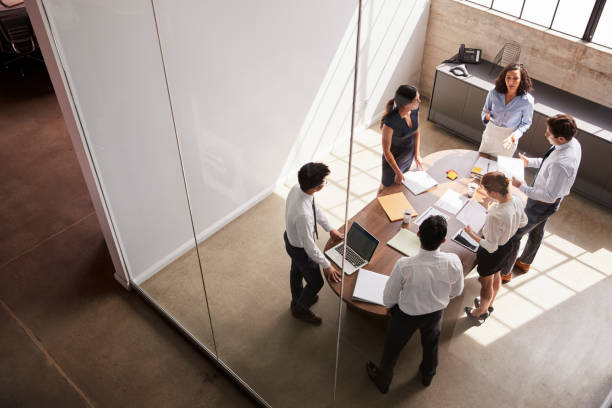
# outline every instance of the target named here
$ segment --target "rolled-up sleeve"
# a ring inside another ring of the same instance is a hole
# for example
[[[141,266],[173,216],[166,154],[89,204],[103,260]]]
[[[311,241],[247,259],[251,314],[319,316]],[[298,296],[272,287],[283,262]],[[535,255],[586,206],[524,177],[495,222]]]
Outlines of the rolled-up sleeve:
[[[325,269],[331,265],[330,263],[316,244],[313,236],[314,232],[312,223],[308,221],[306,217],[300,216],[296,221],[297,231],[301,238],[304,249],[308,256],[314,261]]]
[[[531,199],[548,203],[554,202],[557,198],[561,197],[567,179],[570,178],[570,172],[560,164],[555,163],[550,167],[548,176],[543,187],[531,187],[524,183],[520,185],[520,190]]]
[[[521,118],[518,126],[517,131],[519,131],[521,135],[528,130],[532,123],[534,108],[534,100],[531,95],[527,95],[526,103],[523,107],[521,114]]]
[[[488,215],[487,216],[485,223],[483,227],[483,234],[484,238],[480,240],[480,246],[482,247],[490,253],[494,252],[498,249],[498,245],[499,241],[502,231],[495,218]]]

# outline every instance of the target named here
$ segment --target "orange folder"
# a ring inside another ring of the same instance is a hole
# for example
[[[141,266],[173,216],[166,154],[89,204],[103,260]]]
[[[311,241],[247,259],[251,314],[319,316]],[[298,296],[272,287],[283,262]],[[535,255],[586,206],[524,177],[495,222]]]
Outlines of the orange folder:
[[[403,193],[400,192],[398,193],[378,197],[377,199],[389,218],[391,222],[403,220],[404,209],[410,209],[412,213],[413,218],[419,215]]]

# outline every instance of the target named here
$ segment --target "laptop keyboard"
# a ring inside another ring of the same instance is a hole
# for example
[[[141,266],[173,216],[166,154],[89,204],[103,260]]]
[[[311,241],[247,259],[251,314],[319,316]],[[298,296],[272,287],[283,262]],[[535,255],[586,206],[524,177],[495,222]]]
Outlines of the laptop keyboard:
[[[356,267],[358,267],[363,264],[364,260],[355,253],[351,248],[347,246],[346,249],[346,257],[345,259],[351,264]],[[335,249],[341,256],[343,253],[343,246],[342,245],[335,247]]]

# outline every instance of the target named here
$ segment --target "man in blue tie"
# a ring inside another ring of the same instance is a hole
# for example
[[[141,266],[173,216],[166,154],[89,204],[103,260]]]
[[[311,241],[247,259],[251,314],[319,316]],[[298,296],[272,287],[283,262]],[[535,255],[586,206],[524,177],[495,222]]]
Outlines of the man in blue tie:
[[[512,179],[512,184],[523,192],[528,198],[525,210],[528,218],[527,225],[519,229],[513,237],[512,252],[508,262],[501,270],[502,283],[511,281],[513,265],[523,272],[528,272],[541,243],[547,219],[557,211],[562,200],[569,193],[577,174],[581,158],[581,145],[575,137],[577,127],[573,117],[565,114],[559,114],[548,119],[545,136],[551,147],[542,158],[528,158],[519,154],[524,163],[524,167],[537,167],[538,170],[530,186],[525,184],[515,178]],[[521,238],[529,232],[528,240],[521,256],[517,258]]]

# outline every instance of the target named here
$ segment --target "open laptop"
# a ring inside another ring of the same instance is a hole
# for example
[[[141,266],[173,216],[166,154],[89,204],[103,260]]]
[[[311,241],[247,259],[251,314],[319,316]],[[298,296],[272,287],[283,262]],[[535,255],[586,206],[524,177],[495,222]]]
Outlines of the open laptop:
[[[347,246],[346,251],[345,273],[349,275],[353,273],[360,268],[368,264],[375,250],[378,245],[379,241],[361,226],[357,222],[353,222],[346,237]],[[324,252],[338,267],[342,267],[343,242],[342,242]]]

